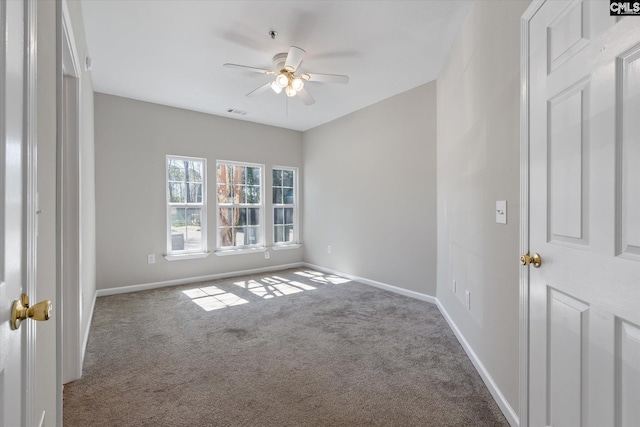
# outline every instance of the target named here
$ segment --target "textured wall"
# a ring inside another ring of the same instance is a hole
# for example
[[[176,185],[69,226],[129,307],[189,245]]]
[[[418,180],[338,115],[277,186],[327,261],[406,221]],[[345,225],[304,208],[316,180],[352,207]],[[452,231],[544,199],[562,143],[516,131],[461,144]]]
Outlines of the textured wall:
[[[275,266],[302,261],[302,249],[271,251],[271,258],[266,261],[263,252],[219,257],[212,253],[207,258],[175,261],[166,261],[162,256],[166,251],[166,186],[165,155],[178,155],[207,158],[208,238],[209,251],[214,252],[216,243],[215,172],[216,160],[242,161],[265,164],[267,202],[265,216],[265,234],[267,243],[272,241],[272,213],[269,192],[271,180],[270,170],[273,165],[298,167],[302,175],[302,134],[298,132],[107,95],[96,92],[95,101],[97,241],[97,285],[99,289],[141,284]],[[147,264],[147,254],[156,254],[156,264]],[[302,178],[299,182],[300,189],[303,184]]]
[[[339,271],[430,295],[435,295],[436,263],[436,83],[431,82],[358,111],[304,133],[305,195],[305,261]],[[327,253],[328,245],[332,245],[332,254]]]
[[[529,1],[475,1],[437,81],[438,153],[438,283],[437,296],[481,360],[516,413],[518,409],[518,259],[519,225],[519,111],[520,17],[528,5]],[[508,200],[508,225],[495,224],[495,204],[496,200]],[[465,290],[471,291],[471,311],[465,307]],[[452,292],[452,280],[457,280],[457,294]]]

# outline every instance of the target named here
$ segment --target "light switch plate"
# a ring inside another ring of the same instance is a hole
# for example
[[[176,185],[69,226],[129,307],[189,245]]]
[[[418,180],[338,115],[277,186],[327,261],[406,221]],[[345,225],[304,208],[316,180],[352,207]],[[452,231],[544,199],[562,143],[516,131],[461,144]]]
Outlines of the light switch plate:
[[[501,224],[506,224],[507,222],[507,204],[506,200],[502,200],[500,201],[496,201],[496,223]]]

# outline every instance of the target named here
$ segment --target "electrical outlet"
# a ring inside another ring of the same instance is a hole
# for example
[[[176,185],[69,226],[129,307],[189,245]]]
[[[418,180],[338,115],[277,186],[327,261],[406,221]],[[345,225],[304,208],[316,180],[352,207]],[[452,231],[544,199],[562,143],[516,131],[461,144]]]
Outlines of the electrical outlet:
[[[457,291],[456,282],[455,278],[452,282],[452,292],[455,294]]]
[[[327,246],[327,253],[330,254],[332,253],[332,248],[329,244],[329,246]]]
[[[471,310],[471,304],[470,295],[470,291],[466,290],[465,293],[466,306],[468,310]]]
[[[154,264],[155,262],[155,256],[154,254],[150,254],[147,256],[147,260],[148,264]]]
[[[267,250],[264,254],[265,258],[266,259],[270,259],[270,254]]]

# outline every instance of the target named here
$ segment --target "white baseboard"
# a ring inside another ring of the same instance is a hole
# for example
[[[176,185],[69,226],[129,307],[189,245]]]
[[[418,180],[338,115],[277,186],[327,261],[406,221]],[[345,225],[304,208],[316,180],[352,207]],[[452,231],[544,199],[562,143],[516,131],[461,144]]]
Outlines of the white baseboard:
[[[89,308],[89,317],[83,339],[82,343],[81,354],[81,358],[80,362],[81,370],[80,374],[82,374],[82,367],[84,366],[84,362],[85,354],[88,342],[89,334],[91,326],[96,301],[97,297],[97,290],[93,296],[91,304]]]
[[[519,426],[519,418],[481,361],[464,336],[441,303],[437,299],[437,305],[439,309],[473,364],[499,407],[509,423],[513,427]]]
[[[188,278],[176,279],[164,281],[110,288],[102,289],[97,290],[97,297],[147,290],[171,286],[208,281],[253,274],[268,272],[300,267],[304,265],[302,262],[289,264],[280,265],[254,269],[215,274]]]
[[[428,302],[435,304],[437,300],[435,297],[425,294],[409,290],[395,286],[380,282],[357,276],[340,272],[308,263],[303,263],[304,266],[318,271],[343,277],[371,286],[389,291],[416,299]]]

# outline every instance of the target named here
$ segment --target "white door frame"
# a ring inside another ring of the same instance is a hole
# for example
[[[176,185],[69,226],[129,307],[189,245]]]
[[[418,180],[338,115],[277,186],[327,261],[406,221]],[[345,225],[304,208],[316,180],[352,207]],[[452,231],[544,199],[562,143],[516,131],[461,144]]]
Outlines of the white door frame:
[[[37,274],[37,223],[38,207],[37,184],[37,5],[35,1],[25,1],[25,26],[26,62],[25,75],[26,79],[25,134],[25,220],[26,230],[25,253],[25,292],[34,301],[39,301],[36,284]],[[35,322],[25,322],[26,332],[26,360],[24,384],[25,390],[25,424],[30,425],[42,425],[44,413],[37,415],[35,404],[36,376],[36,327]]]
[[[62,341],[62,352],[59,356],[62,361],[62,384],[81,378],[83,357],[82,314],[82,295],[80,275],[81,253],[80,178],[79,128],[80,102],[80,80],[81,70],[68,8],[66,1],[62,1],[61,28],[62,85],[58,107],[61,113],[59,126],[62,130],[62,139],[58,144],[58,205],[60,233],[59,249],[61,256],[58,266],[61,270],[61,285],[62,295],[61,304],[62,326],[59,332]]]
[[[521,18],[521,66],[520,73],[521,77],[520,104],[520,254],[525,254],[529,252],[529,120],[529,32],[530,22],[546,0],[533,0]],[[530,316],[529,309],[529,267],[520,266],[519,275],[519,408],[519,427],[528,427],[529,423],[529,320]]]

